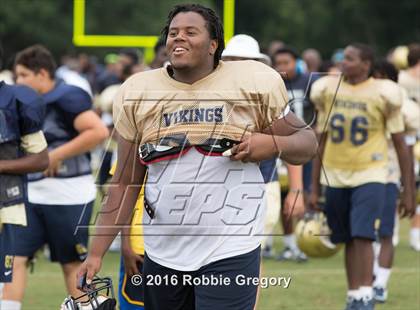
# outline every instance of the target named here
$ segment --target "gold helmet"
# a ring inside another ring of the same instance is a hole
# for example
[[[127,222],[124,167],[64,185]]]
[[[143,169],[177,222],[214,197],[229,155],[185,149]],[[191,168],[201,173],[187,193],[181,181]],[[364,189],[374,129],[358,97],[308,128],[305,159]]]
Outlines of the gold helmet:
[[[304,218],[300,220],[297,224],[295,232],[297,236],[297,242],[299,247],[304,253],[310,257],[323,257],[321,258],[329,257],[337,253],[341,249],[341,245],[336,245],[331,242],[329,237],[331,232],[328,226],[326,218],[322,212],[318,212],[306,214]]]
[[[408,61],[407,57],[408,57],[409,50],[407,46],[397,46],[394,50],[392,54],[392,62],[399,70],[404,69],[406,69],[408,66]]]

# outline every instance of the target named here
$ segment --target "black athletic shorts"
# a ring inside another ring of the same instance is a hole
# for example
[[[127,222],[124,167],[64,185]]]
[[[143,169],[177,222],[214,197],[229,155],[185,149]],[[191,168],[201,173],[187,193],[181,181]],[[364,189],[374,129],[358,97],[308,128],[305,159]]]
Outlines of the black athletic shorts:
[[[217,261],[202,267],[196,271],[186,272],[174,270],[163,266],[151,260],[146,253],[144,262],[142,280],[144,292],[144,304],[146,310],[188,310],[192,309],[203,310],[225,309],[234,310],[253,310],[256,300],[260,266],[260,246],[254,250],[245,254]]]

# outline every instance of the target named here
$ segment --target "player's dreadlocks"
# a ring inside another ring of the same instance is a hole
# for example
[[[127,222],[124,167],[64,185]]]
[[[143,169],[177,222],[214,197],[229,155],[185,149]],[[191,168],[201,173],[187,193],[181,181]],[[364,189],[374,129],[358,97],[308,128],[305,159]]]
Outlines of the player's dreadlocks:
[[[206,26],[212,40],[217,40],[218,46],[214,56],[214,66],[215,68],[218,64],[225,46],[224,43],[224,32],[222,24],[219,18],[215,12],[211,9],[198,4],[183,4],[181,5],[177,5],[169,12],[166,24],[162,31],[162,36],[166,42],[169,30],[169,26],[173,19],[178,13],[185,12],[194,12],[199,14],[203,17],[206,22]]]

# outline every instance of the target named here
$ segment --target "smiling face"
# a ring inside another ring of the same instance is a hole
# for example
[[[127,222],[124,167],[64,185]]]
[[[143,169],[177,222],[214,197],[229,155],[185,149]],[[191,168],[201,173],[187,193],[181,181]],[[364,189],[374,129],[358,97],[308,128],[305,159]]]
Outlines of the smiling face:
[[[210,66],[212,67],[214,63],[214,55],[217,48],[217,41],[211,39],[207,28],[205,19],[199,14],[194,12],[180,12],[172,20],[170,24],[166,44],[166,51],[172,66],[174,70],[197,69],[204,67],[205,68]]]

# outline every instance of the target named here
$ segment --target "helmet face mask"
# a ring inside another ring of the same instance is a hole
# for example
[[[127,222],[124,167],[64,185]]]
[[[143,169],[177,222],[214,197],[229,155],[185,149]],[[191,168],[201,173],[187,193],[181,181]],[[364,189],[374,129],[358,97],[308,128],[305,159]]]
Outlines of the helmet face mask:
[[[329,237],[331,232],[328,226],[326,218],[323,213],[319,212],[315,213],[310,213],[305,215],[304,219],[300,220],[296,226],[297,242],[300,249],[307,255],[311,257],[317,257],[326,258],[334,255],[341,249],[341,245],[336,245],[332,243]]]
[[[87,287],[87,292],[79,297],[75,298],[71,296],[66,297],[61,307],[61,310],[116,310],[116,300],[114,294],[112,282],[111,278],[96,278],[91,281],[93,282]]]

